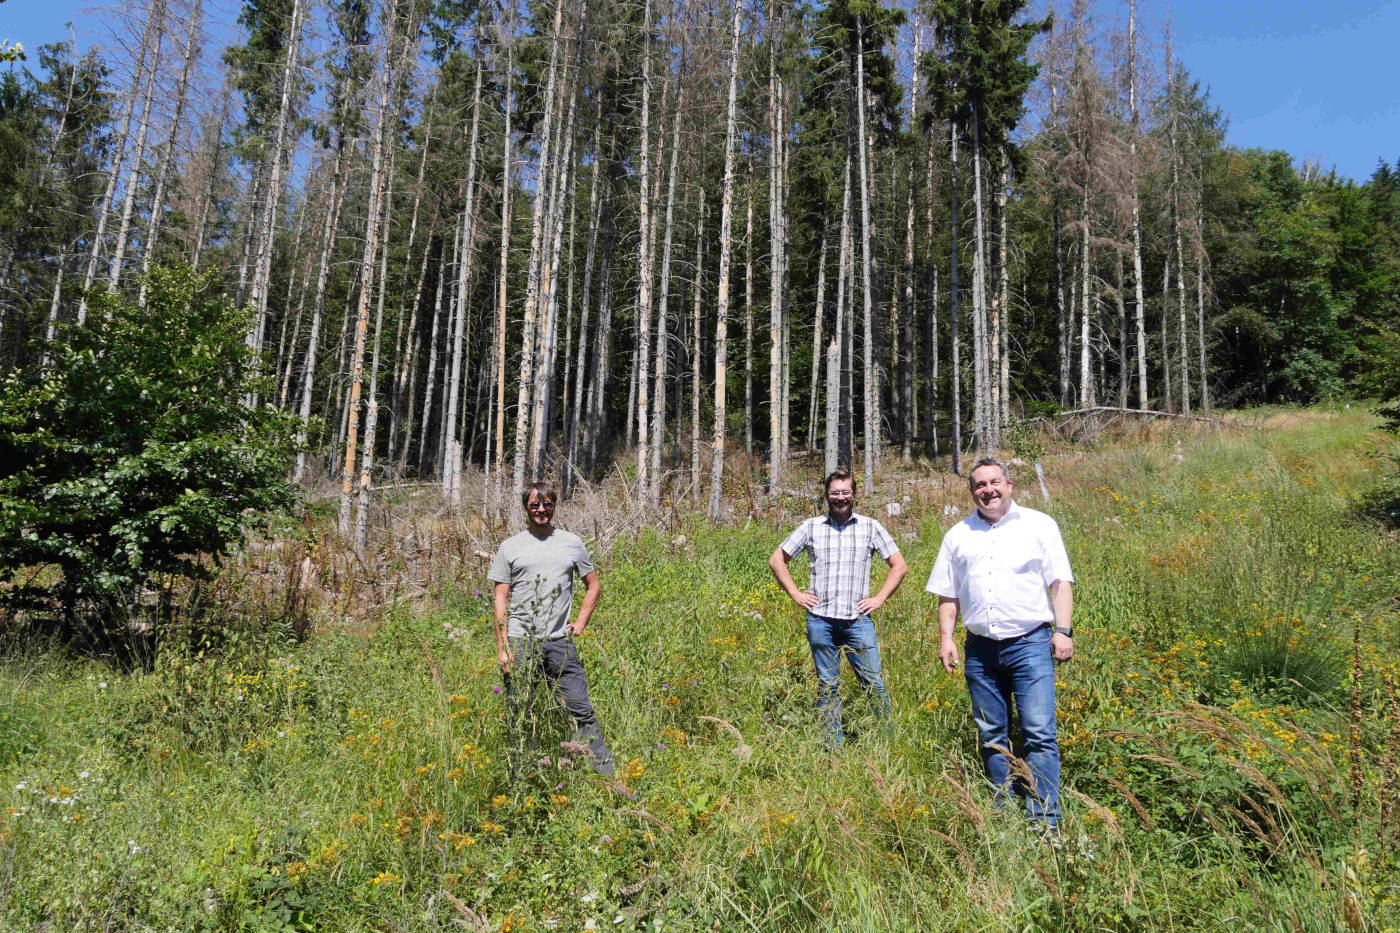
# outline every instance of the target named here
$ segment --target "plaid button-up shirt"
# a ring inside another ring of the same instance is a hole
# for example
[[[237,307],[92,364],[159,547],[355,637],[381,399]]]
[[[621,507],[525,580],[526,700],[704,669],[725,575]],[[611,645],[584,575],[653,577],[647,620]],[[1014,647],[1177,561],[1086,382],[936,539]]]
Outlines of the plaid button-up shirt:
[[[854,512],[849,520],[839,526],[828,515],[805,520],[781,544],[782,550],[791,560],[806,550],[811,554],[811,575],[810,590],[822,601],[810,612],[821,617],[846,620],[859,617],[857,604],[869,595],[871,556],[876,551],[886,561],[900,549],[880,521]]]

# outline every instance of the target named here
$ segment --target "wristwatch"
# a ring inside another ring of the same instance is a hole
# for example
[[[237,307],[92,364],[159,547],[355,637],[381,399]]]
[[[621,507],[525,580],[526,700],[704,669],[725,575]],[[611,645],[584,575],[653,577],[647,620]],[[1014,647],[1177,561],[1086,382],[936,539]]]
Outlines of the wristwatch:
[[[1074,638],[1072,625],[1071,627],[1054,627],[1054,633],[1063,635],[1068,638],[1072,639]]]

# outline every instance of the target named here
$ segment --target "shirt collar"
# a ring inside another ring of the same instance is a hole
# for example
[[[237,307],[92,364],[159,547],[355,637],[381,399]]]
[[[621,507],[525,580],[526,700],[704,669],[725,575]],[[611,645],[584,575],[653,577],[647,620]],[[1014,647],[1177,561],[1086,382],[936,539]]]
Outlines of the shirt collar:
[[[861,516],[853,510],[850,518],[847,522],[839,524],[833,521],[829,512],[822,516],[823,522],[836,528],[843,528],[855,523]]]
[[[1015,518],[1021,517],[1021,509],[1014,500],[1012,500],[1006,513],[1001,520],[995,523],[989,522],[980,510],[974,507],[974,515],[985,527],[994,528],[1006,523]]]

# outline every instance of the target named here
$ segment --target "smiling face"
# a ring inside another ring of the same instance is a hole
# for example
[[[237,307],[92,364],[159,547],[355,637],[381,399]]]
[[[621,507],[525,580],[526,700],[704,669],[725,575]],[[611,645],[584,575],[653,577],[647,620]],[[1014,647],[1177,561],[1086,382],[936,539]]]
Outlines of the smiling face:
[[[854,480],[847,478],[837,478],[830,481],[827,488],[826,497],[830,516],[835,520],[843,523],[849,519],[853,511],[854,499]]]
[[[526,509],[529,529],[538,534],[547,534],[552,528],[552,522],[555,506],[554,501],[538,491],[531,491],[526,504]]]
[[[970,490],[978,509],[987,521],[994,524],[1005,516],[1010,507],[1013,485],[1000,466],[995,464],[987,464],[976,467],[970,477]]]

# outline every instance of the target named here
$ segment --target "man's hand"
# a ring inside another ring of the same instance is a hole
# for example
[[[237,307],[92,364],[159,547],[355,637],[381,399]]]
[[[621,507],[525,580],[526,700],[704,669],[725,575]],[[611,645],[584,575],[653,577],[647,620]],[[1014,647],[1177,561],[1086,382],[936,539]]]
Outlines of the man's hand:
[[[954,640],[950,637],[941,638],[940,658],[947,673],[954,674],[959,663],[958,651]]]
[[[881,595],[877,594],[861,600],[857,605],[858,612],[862,615],[868,615],[881,608],[885,602],[885,597]]]
[[[808,592],[798,592],[791,597],[794,602],[805,609],[812,610],[820,603],[820,599],[816,594]]]
[[[583,632],[586,625],[586,620],[579,618],[568,624],[568,630],[573,637],[579,637]]]
[[[1064,662],[1070,660],[1074,654],[1074,644],[1073,639],[1061,633],[1057,632],[1052,635],[1052,652],[1055,662]]]
[[[498,661],[500,668],[503,673],[510,673],[513,668],[513,655],[508,645],[498,647]]]

